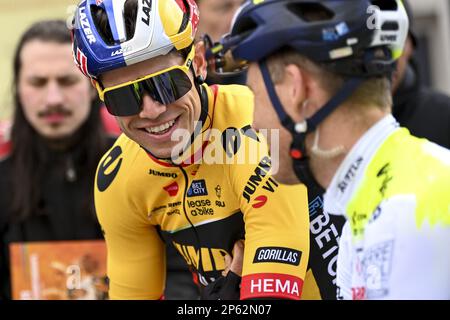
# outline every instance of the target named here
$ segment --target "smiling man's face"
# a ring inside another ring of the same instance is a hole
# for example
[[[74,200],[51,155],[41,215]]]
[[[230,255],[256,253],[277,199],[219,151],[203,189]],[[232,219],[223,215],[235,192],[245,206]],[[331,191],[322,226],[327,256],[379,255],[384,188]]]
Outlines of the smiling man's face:
[[[132,116],[117,117],[122,130],[127,136],[149,151],[155,156],[159,158],[170,158],[172,150],[180,141],[172,141],[171,136],[176,129],[184,129],[187,133],[192,134],[194,130],[195,121],[199,120],[201,111],[201,103],[199,95],[195,87],[192,73],[190,71],[188,75],[192,83],[192,89],[182,97],[170,105],[164,105],[154,100],[146,93],[143,98],[140,113]],[[173,53],[164,56],[161,56],[139,63],[119,69],[107,72],[101,76],[102,85],[106,88],[115,86],[147,76],[175,65],[182,65],[184,61],[183,56]]]

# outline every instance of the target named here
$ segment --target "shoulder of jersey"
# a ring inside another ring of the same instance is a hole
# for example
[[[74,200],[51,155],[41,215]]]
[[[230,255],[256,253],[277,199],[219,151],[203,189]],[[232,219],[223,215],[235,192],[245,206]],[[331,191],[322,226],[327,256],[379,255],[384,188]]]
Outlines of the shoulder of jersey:
[[[253,116],[254,100],[254,96],[252,92],[248,87],[240,85],[221,85],[218,90],[218,94],[216,103],[217,111],[222,112],[227,112],[227,117],[231,117],[234,115],[237,117],[242,117],[246,115]]]
[[[129,138],[124,134],[122,134],[115,143],[105,154],[100,161],[97,169],[96,186],[99,191],[102,192],[109,190],[111,185],[120,177],[126,177],[131,173],[130,170],[139,170],[139,166],[134,165],[134,161],[142,150],[139,145]]]
[[[110,150],[118,147],[121,149],[121,153],[124,157],[128,158],[135,157],[137,153],[141,152],[143,151],[141,147],[134,141],[124,134],[122,133],[118,138]]]
[[[433,194],[432,190],[436,188],[441,192],[443,190],[450,190],[450,150],[427,140],[413,136],[405,129],[402,135],[398,135],[396,140],[390,143],[393,143],[389,149],[390,152],[380,155],[384,160],[379,163],[387,163],[378,173],[377,177],[395,175],[395,179],[390,182],[399,189],[410,189],[412,185],[417,184],[417,192],[421,192],[427,194]],[[395,172],[390,172],[391,164]]]

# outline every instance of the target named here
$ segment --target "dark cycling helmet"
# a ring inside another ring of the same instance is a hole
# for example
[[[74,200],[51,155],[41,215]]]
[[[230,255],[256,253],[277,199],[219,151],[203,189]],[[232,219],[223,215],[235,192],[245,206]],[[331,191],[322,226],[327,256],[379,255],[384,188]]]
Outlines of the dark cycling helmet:
[[[86,76],[95,79],[101,74],[108,71],[135,64],[139,62],[169,53],[172,49],[181,50],[187,48],[193,44],[199,20],[199,13],[195,0],[134,0],[136,4],[135,8],[128,9],[126,3],[133,0],[84,0],[79,3],[74,19],[73,40],[73,52],[77,65]],[[109,37],[101,32],[96,17],[101,11],[106,12],[108,18],[106,22],[111,35]],[[136,10],[136,23],[135,30],[130,30],[124,15],[126,10]]]
[[[352,76],[370,76],[388,73],[391,68],[392,63],[400,56],[408,33],[408,19],[402,0],[261,0],[252,0],[245,3],[235,15],[230,36],[233,41],[232,54],[236,58],[252,61],[258,61],[285,47],[290,48],[318,63],[325,64],[337,73]],[[368,56],[364,53],[373,48],[385,48],[386,54]]]
[[[226,51],[231,50],[234,59],[258,62],[269,97],[281,123],[292,134],[291,155],[295,172],[301,181],[317,189],[321,189],[309,168],[306,144],[306,135],[316,130],[317,126],[357,90],[367,77],[390,76],[396,61],[400,56],[408,33],[408,19],[402,0],[248,0],[241,7],[234,17],[231,33],[210,50],[210,55],[224,57]],[[341,89],[323,106],[314,115],[300,123],[295,123],[285,110],[277,94],[267,65],[266,58],[279,50],[287,47],[336,73],[344,76],[345,81]]]

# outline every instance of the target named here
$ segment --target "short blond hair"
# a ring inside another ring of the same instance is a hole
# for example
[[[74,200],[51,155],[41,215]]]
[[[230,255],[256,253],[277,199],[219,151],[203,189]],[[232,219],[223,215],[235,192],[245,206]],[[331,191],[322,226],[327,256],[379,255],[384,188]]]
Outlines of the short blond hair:
[[[345,82],[345,78],[328,70],[324,67],[316,63],[292,50],[283,50],[271,56],[268,60],[268,67],[274,82],[278,84],[284,77],[284,67],[288,65],[293,64],[304,70],[317,80],[321,88],[328,93],[330,98],[338,92]],[[364,81],[359,87],[344,103],[348,105],[352,108],[360,108],[369,105],[373,105],[378,107],[383,110],[390,109],[393,103],[390,80],[386,77],[373,77]]]

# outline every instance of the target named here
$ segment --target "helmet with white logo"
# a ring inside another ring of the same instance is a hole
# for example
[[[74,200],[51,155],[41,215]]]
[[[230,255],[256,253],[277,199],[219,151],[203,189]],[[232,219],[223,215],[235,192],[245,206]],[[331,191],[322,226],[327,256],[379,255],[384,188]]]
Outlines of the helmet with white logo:
[[[401,55],[408,32],[408,19],[402,0],[270,0],[256,1],[252,0],[245,3],[235,15],[230,36],[232,40],[232,52],[234,57],[249,61],[259,61],[283,48],[290,48],[318,63],[325,64],[336,73],[351,76],[374,76],[388,73],[392,68],[392,63]],[[377,48],[383,49],[387,52],[383,55],[376,54],[372,56],[365,55],[369,51],[375,52]]]
[[[351,96],[362,84],[367,79],[378,77],[389,77],[394,69],[395,62],[401,55],[408,32],[408,19],[405,8],[401,0],[247,0],[235,15],[230,34],[209,51],[211,56],[224,55],[225,51],[230,50],[234,59],[258,63],[269,97],[281,123],[292,134],[291,154],[294,170],[301,181],[320,189],[309,168],[306,144],[306,135],[315,131],[319,124]],[[335,95],[314,114],[300,123],[296,123],[285,110],[275,89],[275,85],[268,67],[267,58],[274,54],[285,49],[298,53],[334,73],[342,76],[344,83]]]
[[[197,29],[199,18],[199,13],[195,0],[82,0],[77,7],[74,19],[73,40],[73,52],[76,63],[84,74],[89,77],[95,79],[101,74],[108,71],[135,64],[158,56],[167,54],[171,51],[185,49],[192,45]]]

